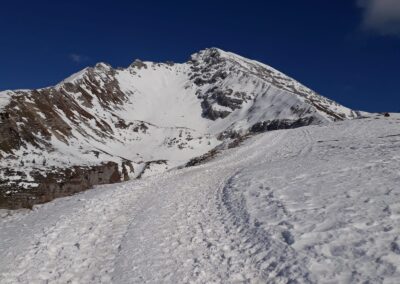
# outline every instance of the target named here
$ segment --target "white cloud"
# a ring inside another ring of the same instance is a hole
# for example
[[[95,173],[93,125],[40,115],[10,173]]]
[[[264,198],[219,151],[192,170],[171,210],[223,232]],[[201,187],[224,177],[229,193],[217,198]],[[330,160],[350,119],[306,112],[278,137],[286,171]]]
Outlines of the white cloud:
[[[359,6],[363,9],[363,20],[362,25],[364,29],[377,33],[381,35],[395,35],[400,36],[400,0],[358,0],[357,2]]]
[[[87,56],[79,54],[73,53],[71,54],[69,54],[69,58],[74,62],[76,63],[80,63],[88,60],[89,58]]]

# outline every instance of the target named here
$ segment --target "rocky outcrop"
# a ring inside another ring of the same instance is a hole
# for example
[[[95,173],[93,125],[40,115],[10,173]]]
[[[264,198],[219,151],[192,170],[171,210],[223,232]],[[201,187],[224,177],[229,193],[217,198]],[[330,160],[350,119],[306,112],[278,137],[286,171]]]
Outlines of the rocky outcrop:
[[[213,159],[214,159],[217,154],[221,152],[221,150],[216,148],[215,148],[205,154],[198,157],[193,158],[188,162],[186,163],[185,167],[192,167],[200,165],[212,160]]]
[[[160,165],[162,167],[167,165],[168,163],[168,161],[166,160],[155,160],[153,161],[148,161],[144,163],[144,165],[141,170],[139,174],[138,174],[136,178],[139,179],[143,178],[147,173],[148,175],[148,171],[151,171],[153,167],[158,167],[159,169]]]
[[[65,197],[88,189],[96,185],[115,183],[120,182],[124,178],[119,171],[117,164],[111,162],[106,164],[92,167],[74,167],[67,169],[54,172],[49,172],[45,176],[39,173],[31,173],[38,187],[24,188],[20,187],[20,183],[16,184],[0,182],[0,208],[12,209],[27,208],[32,208],[33,205],[47,202],[59,197]],[[11,177],[13,172],[9,172]]]
[[[204,95],[199,91],[198,98],[203,100],[201,104],[203,110],[202,114],[203,116],[212,120],[215,120],[219,118],[225,118],[235,110],[241,108],[244,103],[245,103],[252,98],[244,92],[235,92],[231,89],[222,90],[218,88],[213,88],[208,90]]]
[[[131,68],[135,68],[139,69],[139,70],[143,68],[147,69],[147,65],[142,61],[140,59],[136,59],[130,66]]]
[[[250,128],[250,133],[260,133],[268,131],[297,128],[314,124],[315,119],[312,117],[306,117],[301,119],[293,120],[285,119],[266,121],[262,121],[255,124]]]

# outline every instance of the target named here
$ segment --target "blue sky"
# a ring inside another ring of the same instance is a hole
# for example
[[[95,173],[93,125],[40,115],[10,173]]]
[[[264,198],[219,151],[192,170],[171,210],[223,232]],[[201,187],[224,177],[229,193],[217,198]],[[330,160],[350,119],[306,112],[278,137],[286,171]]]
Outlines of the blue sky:
[[[232,1],[207,0],[199,1],[101,1],[43,1],[27,1],[15,0],[1,2],[0,17],[0,90],[22,88],[36,88],[52,85],[84,67],[100,61],[107,62],[116,67],[129,65],[134,59],[185,62],[192,53],[207,47],[218,47],[268,64],[293,77],[321,94],[352,108],[370,111],[400,111],[399,71],[400,61],[400,0],[328,0]]]

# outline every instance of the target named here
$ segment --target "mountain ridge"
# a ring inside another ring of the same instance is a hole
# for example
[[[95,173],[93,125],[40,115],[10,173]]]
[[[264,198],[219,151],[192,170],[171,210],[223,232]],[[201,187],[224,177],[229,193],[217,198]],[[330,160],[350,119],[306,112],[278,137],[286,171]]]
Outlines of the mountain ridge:
[[[293,128],[313,124],[323,124],[341,120],[358,118],[360,114],[320,95],[291,78],[269,66],[217,48],[209,48],[193,54],[187,63],[160,63],[136,60],[126,68],[115,68],[103,62],[77,72],[54,86],[33,90],[0,91],[0,207],[20,199],[18,207],[50,200],[47,192],[52,191],[55,197],[83,190],[97,184],[108,183],[143,177],[183,165],[194,158],[204,155],[216,147],[221,147],[237,138],[253,133],[279,129]],[[105,177],[101,175],[105,172],[109,174]]]

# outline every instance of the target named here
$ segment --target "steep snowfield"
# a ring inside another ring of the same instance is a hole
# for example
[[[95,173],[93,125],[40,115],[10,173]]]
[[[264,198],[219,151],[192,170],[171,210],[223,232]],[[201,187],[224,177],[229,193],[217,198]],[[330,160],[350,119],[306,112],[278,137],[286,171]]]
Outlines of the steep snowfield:
[[[33,211],[4,212],[0,225],[0,283],[7,283],[187,283],[237,282],[286,283],[293,281],[304,283],[398,283],[400,259],[400,194],[398,185],[400,181],[400,129],[400,116],[394,115],[389,119],[374,118],[345,121],[323,126],[312,126],[289,130],[276,131],[258,135],[246,141],[240,147],[224,151],[213,161],[196,167],[170,171],[158,176],[111,186],[104,186],[70,197],[59,199],[41,206],[35,206]]]
[[[177,64],[172,66],[165,64],[158,64],[150,62],[143,62],[148,67],[137,70],[132,67],[118,72],[117,78],[120,83],[121,90],[128,93],[133,91],[130,101],[133,108],[128,108],[126,112],[120,116],[129,121],[136,120],[145,121],[163,127],[169,127],[173,126],[190,128],[205,132],[208,120],[201,118],[201,107],[193,89],[188,82],[187,73],[189,70],[188,66]]]

